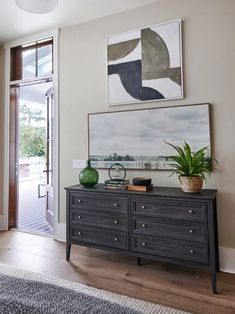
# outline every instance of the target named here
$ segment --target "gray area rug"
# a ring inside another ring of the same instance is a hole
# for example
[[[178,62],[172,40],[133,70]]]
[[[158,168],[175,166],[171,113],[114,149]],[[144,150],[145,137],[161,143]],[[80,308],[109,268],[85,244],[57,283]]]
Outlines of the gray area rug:
[[[37,314],[44,313],[71,314],[75,313],[84,314],[138,314],[142,313],[147,314],[187,314],[185,312],[160,305],[142,301],[106,291],[56,278],[42,274],[30,272],[6,265],[0,264],[0,314]]]
[[[69,289],[51,284],[9,276],[0,274],[0,313],[29,313],[27,314],[36,313],[70,313],[93,314],[97,313],[118,314],[137,314],[141,313],[127,307],[107,301],[102,299]]]

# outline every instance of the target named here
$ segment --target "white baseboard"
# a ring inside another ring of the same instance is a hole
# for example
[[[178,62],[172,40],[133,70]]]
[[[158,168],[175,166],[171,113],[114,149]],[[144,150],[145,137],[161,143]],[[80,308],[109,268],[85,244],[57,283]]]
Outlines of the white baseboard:
[[[5,222],[5,218],[4,215],[0,215],[0,230],[6,230]]]
[[[54,225],[55,231],[54,238],[59,241],[64,242],[66,241],[66,224],[64,223],[61,223],[57,224],[55,227]]]
[[[219,247],[219,253],[220,265],[220,269],[221,271],[235,274],[235,249],[233,248],[223,247]]]
[[[0,230],[3,230],[3,222],[4,218],[3,220],[3,215],[0,215]]]

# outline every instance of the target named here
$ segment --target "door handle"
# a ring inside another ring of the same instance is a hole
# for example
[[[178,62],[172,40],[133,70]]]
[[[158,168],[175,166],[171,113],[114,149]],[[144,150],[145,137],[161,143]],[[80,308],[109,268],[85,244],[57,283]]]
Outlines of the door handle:
[[[38,184],[38,198],[41,198],[46,197],[46,194],[42,195],[41,193],[41,189],[42,185],[43,187],[47,186],[44,184]]]

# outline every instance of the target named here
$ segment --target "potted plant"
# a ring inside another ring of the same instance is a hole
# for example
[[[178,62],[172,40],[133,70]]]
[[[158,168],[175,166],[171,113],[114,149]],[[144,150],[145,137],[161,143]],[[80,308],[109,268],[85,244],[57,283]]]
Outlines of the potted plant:
[[[206,157],[205,154],[208,147],[204,147],[196,152],[192,152],[191,148],[187,142],[184,143],[183,147],[180,147],[167,142],[165,142],[176,150],[178,154],[166,157],[166,160],[171,160],[175,163],[170,164],[174,169],[171,175],[177,174],[183,191],[185,192],[192,193],[198,192],[202,189],[203,183],[205,179],[205,174],[210,175],[212,168],[212,162],[211,158]]]

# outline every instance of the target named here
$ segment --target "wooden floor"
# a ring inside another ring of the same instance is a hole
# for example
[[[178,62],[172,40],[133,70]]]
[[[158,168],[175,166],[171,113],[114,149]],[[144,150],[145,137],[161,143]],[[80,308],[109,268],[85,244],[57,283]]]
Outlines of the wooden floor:
[[[210,277],[208,272],[195,269],[160,263],[147,260],[143,260],[143,265],[137,267],[136,259],[122,255],[100,250],[92,249],[84,247],[72,246],[71,262],[65,262],[65,244],[60,242],[55,241],[49,237],[24,233],[16,231],[0,232],[0,262],[32,271],[40,272],[64,279],[85,284],[137,298],[174,307],[195,313],[206,314],[230,314],[235,313],[235,275],[220,272],[218,275],[218,282],[219,294],[214,296],[211,292]]]

